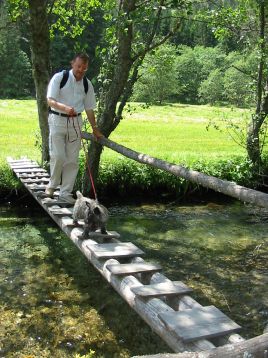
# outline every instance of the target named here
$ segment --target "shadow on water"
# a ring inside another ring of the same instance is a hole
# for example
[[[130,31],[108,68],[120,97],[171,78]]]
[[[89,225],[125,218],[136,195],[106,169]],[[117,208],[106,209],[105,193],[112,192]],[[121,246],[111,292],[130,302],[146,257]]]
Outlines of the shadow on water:
[[[75,357],[75,353],[86,354],[92,349],[97,352],[93,357],[127,357],[138,354],[148,354],[170,351],[140,318],[107,283],[66,236],[62,234],[51,219],[38,206],[34,204],[28,209],[2,207],[0,222],[1,283],[0,351],[3,357],[21,357],[27,354],[36,357]],[[267,225],[264,214],[239,204],[233,205],[208,204],[196,206],[143,205],[131,206],[114,206],[109,208],[111,213],[108,229],[118,231],[122,241],[131,241],[146,252],[146,260],[158,262],[163,266],[164,274],[170,279],[183,281],[195,289],[193,297],[203,305],[215,305],[243,327],[242,336],[251,337],[261,334],[268,319],[268,276]]]

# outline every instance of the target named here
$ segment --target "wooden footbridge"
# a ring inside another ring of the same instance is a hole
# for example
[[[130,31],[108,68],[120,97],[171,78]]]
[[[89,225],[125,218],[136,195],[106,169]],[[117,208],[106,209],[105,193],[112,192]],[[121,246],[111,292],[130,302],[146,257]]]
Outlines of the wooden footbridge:
[[[117,232],[109,231],[106,236],[98,232],[90,234],[88,239],[84,240],[80,239],[83,229],[83,222],[79,222],[79,226],[74,225],[72,217],[72,206],[58,199],[56,191],[54,199],[44,197],[44,192],[49,179],[49,174],[34,161],[26,158],[17,160],[8,157],[7,161],[10,167],[28,191],[103,276],[121,296],[141,317],[167,344],[175,352],[189,352],[176,354],[162,354],[148,357],[183,357],[187,358],[200,357],[217,357],[221,358],[242,357],[268,358],[268,333],[247,341],[237,333],[241,327],[214,306],[202,306],[192,298],[192,289],[182,282],[169,280],[162,272],[162,267],[156,263],[148,262],[145,257],[145,253],[131,242],[120,241],[120,236]]]

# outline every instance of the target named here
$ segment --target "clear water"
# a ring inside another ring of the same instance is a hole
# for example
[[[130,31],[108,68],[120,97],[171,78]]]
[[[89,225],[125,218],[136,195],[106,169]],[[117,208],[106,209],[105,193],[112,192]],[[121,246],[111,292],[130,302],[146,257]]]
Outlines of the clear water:
[[[171,351],[130,308],[87,261],[73,244],[57,227],[41,208],[35,205],[31,208],[1,206],[0,214],[0,357],[79,357],[87,354],[87,357],[129,357],[133,355],[151,354]],[[261,334],[268,321],[268,244],[267,224],[268,213],[238,204],[234,205],[218,205],[212,203],[204,206],[167,206],[161,205],[121,206],[109,208],[111,214],[108,229],[118,231],[122,241],[131,241],[146,252],[146,259],[160,263],[163,267],[165,275],[170,279],[183,281],[194,289],[193,297],[203,305],[215,305],[244,328],[240,334],[247,338]]]

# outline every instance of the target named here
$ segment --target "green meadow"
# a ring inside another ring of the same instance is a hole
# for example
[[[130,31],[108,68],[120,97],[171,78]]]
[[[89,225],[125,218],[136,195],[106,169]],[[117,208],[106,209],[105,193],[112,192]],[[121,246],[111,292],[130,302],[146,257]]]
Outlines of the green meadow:
[[[140,104],[132,103],[127,107],[129,108],[117,129],[111,134],[110,139],[134,150],[172,162],[190,164],[201,160],[207,162],[227,159],[233,156],[245,156],[245,149],[235,142],[226,128],[226,123],[244,123],[250,115],[248,110],[233,108],[174,104],[145,108]],[[36,143],[39,139],[38,132],[39,131],[37,109],[35,100],[0,100],[0,124],[1,128],[0,145],[0,161],[4,161],[7,156],[17,158],[24,156],[34,159],[40,160],[40,152]],[[121,156],[106,148],[103,154],[103,160],[115,161]],[[216,130],[212,125],[207,128],[211,121],[222,130]]]

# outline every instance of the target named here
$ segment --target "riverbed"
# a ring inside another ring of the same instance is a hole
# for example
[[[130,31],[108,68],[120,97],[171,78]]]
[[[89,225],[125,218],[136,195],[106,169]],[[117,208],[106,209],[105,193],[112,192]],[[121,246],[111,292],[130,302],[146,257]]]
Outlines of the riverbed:
[[[28,207],[21,205],[4,205],[0,207],[0,357],[71,357],[78,358],[87,354],[86,358],[93,357],[129,357],[134,355],[151,354],[171,351],[161,340],[120,297],[87,261],[80,252],[37,204],[33,203]],[[130,241],[146,252],[146,259],[162,264],[165,276],[173,280],[180,280],[194,289],[193,298],[203,305],[215,305],[242,327],[241,335],[247,339],[261,334],[268,321],[268,213],[236,202],[231,204],[208,203],[200,205],[121,205],[109,207],[110,217],[108,228],[121,234],[121,241]]]

